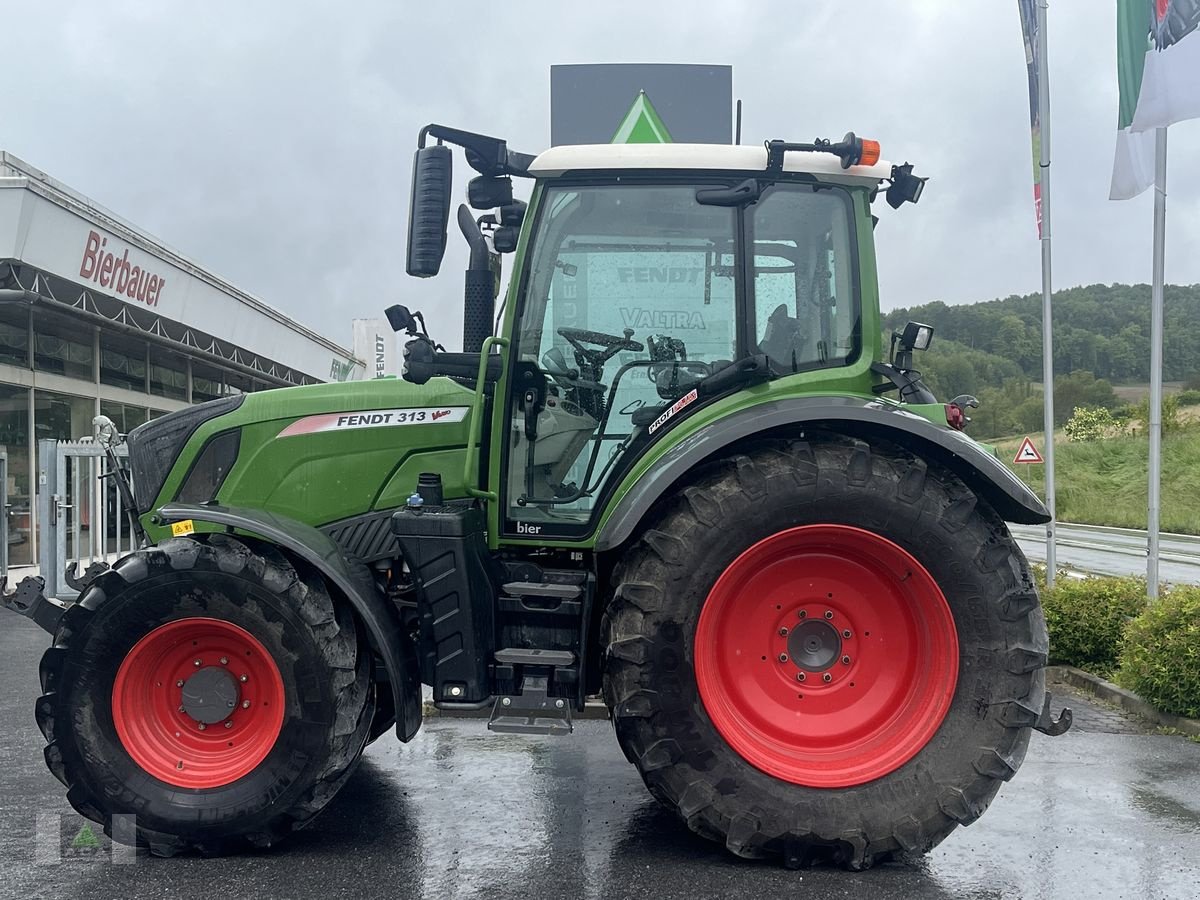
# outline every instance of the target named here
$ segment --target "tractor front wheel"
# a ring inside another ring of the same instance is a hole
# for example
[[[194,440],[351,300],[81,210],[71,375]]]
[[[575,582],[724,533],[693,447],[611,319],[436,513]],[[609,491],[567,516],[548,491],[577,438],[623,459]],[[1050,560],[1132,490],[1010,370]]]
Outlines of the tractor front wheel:
[[[1019,768],[1041,705],[1047,644],[1044,622],[1027,564],[1003,523],[955,476],[893,445],[874,445],[830,435],[822,439],[772,445],[716,463],[668,501],[616,568],[614,596],[605,616],[605,693],[621,745],[654,794],[697,831],[748,857],[777,856],[790,866],[826,860],[859,869],[902,852],[923,852],[984,811],[1001,784]]]
[[[69,802],[83,815],[103,824],[114,839],[143,844],[162,856],[189,849],[215,854],[247,844],[266,847],[308,822],[330,800],[352,771],[366,742],[375,707],[368,650],[348,606],[334,602],[320,577],[267,544],[216,534],[205,539],[177,538],[127,556],[94,582],[65,614],[40,670],[44,694],[37,703],[37,720],[48,742],[44,755],[50,770],[67,786]]]

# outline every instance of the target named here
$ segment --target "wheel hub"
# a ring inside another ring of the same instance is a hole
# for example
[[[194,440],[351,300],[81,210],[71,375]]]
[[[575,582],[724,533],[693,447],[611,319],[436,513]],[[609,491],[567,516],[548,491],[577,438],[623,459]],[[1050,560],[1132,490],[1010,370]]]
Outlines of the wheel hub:
[[[808,672],[822,672],[834,665],[841,656],[842,640],[837,630],[826,621],[809,619],[794,629],[788,636],[787,643],[788,653],[792,662],[799,668]]]
[[[229,717],[237,706],[240,695],[237,682],[227,669],[211,666],[202,669],[187,679],[182,690],[182,700],[181,705],[184,712],[196,721],[210,725],[220,722]]]

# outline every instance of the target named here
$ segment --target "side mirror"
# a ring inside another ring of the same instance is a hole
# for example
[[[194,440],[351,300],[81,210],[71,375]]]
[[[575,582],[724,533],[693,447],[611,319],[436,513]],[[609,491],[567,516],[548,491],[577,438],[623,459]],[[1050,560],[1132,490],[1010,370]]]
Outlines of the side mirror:
[[[468,184],[468,202],[471,207],[478,210],[485,210],[505,206],[513,202],[512,181],[510,177],[495,177],[479,176],[472,179]]]
[[[406,306],[400,305],[393,305],[384,310],[388,321],[394,332],[404,331],[410,334],[416,334],[416,321]]]
[[[409,275],[420,277],[430,277],[438,274],[447,243],[447,228],[451,197],[452,173],[452,155],[449,147],[439,144],[418,149],[414,155],[410,208],[406,270]]]

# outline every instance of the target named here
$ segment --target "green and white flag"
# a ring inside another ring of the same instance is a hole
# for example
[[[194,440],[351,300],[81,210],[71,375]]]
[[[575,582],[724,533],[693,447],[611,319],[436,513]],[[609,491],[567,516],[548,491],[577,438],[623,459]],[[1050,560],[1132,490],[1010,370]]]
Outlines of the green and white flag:
[[[1154,129],[1200,115],[1200,0],[1117,0],[1117,49],[1119,93],[1119,127],[1109,199],[1129,199],[1141,193],[1154,183]]]

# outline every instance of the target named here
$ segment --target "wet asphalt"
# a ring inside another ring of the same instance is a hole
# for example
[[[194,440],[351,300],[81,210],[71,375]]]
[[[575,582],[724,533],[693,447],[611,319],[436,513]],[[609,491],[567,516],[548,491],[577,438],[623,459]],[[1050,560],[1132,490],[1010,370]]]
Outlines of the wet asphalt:
[[[1135,719],[1074,697],[1076,728],[1056,740],[1035,734],[1025,766],[975,825],[957,831],[925,858],[855,874],[826,868],[795,871],[731,857],[720,847],[695,837],[648,796],[605,721],[581,721],[568,739],[489,734],[480,719],[429,719],[415,741],[404,746],[387,736],[369,748],[358,772],[318,820],[277,850],[220,859],[138,857],[115,864],[102,833],[95,848],[80,833],[83,824],[42,762],[42,739],[33,721],[38,659],[48,640],[33,624],[7,614],[0,617],[0,834],[0,896],[116,898],[365,897],[611,898],[792,897],[837,898],[1188,898],[1200,896],[1200,743],[1150,732]]]

